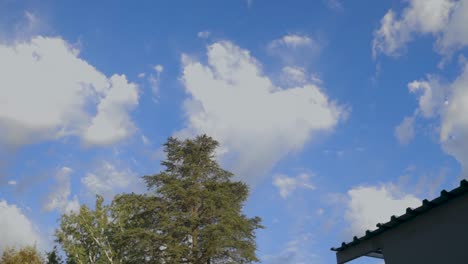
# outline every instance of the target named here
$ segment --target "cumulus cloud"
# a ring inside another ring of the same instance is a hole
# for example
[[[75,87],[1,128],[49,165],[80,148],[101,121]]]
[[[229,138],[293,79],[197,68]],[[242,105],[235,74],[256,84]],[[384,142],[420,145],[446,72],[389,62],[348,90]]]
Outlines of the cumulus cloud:
[[[405,117],[401,123],[395,128],[395,135],[399,143],[405,145],[409,143],[414,137],[414,117],[412,116],[410,117]]]
[[[358,236],[366,230],[374,230],[377,223],[389,222],[391,215],[403,215],[407,207],[415,208],[421,205],[421,200],[410,194],[403,194],[394,184],[385,184],[387,185],[375,186],[360,186],[350,189],[347,193],[348,198],[347,207],[345,213],[345,219],[350,223],[350,232],[353,234]]]
[[[426,80],[413,81],[408,85],[410,92],[417,94],[419,105],[416,114],[420,113],[423,118],[440,121],[439,130],[439,139],[445,151],[459,161],[463,168],[464,177],[468,177],[468,118],[466,114],[468,111],[468,65],[465,64],[460,75],[452,83],[440,83],[435,76],[428,76]]]
[[[401,144],[408,144],[414,137],[415,133],[414,124],[418,116],[421,116],[425,118],[432,118],[436,116],[440,116],[446,103],[449,103],[446,99],[448,95],[447,91],[447,87],[440,83],[437,77],[429,74],[426,79],[412,81],[408,85],[409,92],[415,94],[418,98],[418,107],[412,116],[405,117],[399,125],[395,129],[395,136]]]
[[[24,214],[20,208],[13,204],[8,204],[5,200],[1,200],[0,203],[0,253],[7,247],[22,247],[28,245],[36,245],[40,246],[41,241],[40,236],[33,224],[28,217]]]
[[[113,143],[130,135],[135,129],[128,112],[138,104],[138,91],[136,85],[128,82],[124,75],[113,75],[109,78],[79,57],[79,51],[60,38],[36,37],[24,42],[19,42],[9,45],[0,43],[0,71],[2,76],[0,83],[0,142],[12,145],[22,145],[43,140],[52,140],[72,135],[80,137],[86,144],[95,145],[104,145]]]
[[[439,82],[436,78],[432,76],[428,76],[427,80],[412,81],[408,85],[409,92],[419,95],[419,108],[418,110],[424,117],[429,118],[434,116],[434,114],[438,113],[445,99],[446,93],[445,89]]]
[[[255,175],[261,175],[283,157],[294,151],[298,151],[310,140],[315,137],[317,133],[331,131],[345,115],[346,111],[334,101],[330,100],[320,87],[310,83],[299,86],[283,88],[274,85],[268,76],[263,74],[260,63],[253,58],[248,51],[241,48],[228,41],[213,43],[208,48],[207,54],[208,60],[206,64],[183,55],[183,69],[182,80],[189,97],[185,102],[184,108],[187,120],[187,127],[177,134],[183,136],[204,133],[210,135],[220,141],[225,152],[224,156],[225,160],[231,161],[236,173],[245,179]]]
[[[468,23],[468,0],[409,0],[407,5],[400,14],[390,9],[382,18],[380,28],[374,32],[373,46],[373,53],[374,57],[380,53],[392,56],[398,56],[404,51],[405,45],[418,35],[430,34],[436,38],[436,49],[443,54],[450,54],[458,49],[468,45],[468,32],[465,27]]]
[[[135,128],[133,123],[129,115],[128,110],[134,108],[138,103],[138,95],[136,85],[127,83],[125,76],[114,75],[110,79],[111,88],[106,93],[105,97],[101,99],[97,107],[97,114],[93,117],[89,126],[87,127],[82,136],[86,143],[94,145],[108,145],[118,141],[127,137],[134,132]]]
[[[374,57],[379,52],[389,55],[399,55],[403,47],[413,38],[415,34],[423,34],[427,33],[438,34],[446,27],[449,20],[449,16],[454,6],[454,1],[450,0],[410,0],[407,7],[403,10],[401,16],[390,10],[386,13],[382,19],[380,28],[374,33],[373,48]]]
[[[468,0],[461,0],[459,1],[451,1],[447,5],[452,7],[450,17],[442,32],[442,35],[438,39],[438,46],[442,52],[450,52],[451,49],[458,49],[468,45],[468,31],[466,30],[466,26],[468,23]]]
[[[282,175],[280,174],[275,176],[273,180],[273,184],[278,188],[280,195],[283,199],[287,198],[291,194],[297,190],[295,189],[303,188],[311,190],[315,190],[316,187],[310,182],[310,175],[305,173],[302,173],[295,177],[290,177],[286,175]]]
[[[119,169],[113,164],[109,162],[103,161],[96,167],[94,171],[87,173],[86,176],[81,179],[81,182],[85,187],[88,192],[93,195],[98,194],[102,196],[107,200],[112,199],[115,194],[123,191],[127,191],[131,189],[135,190],[138,186],[140,184],[138,176],[130,169]]]
[[[75,196],[70,200],[71,191],[70,176],[72,169],[67,167],[63,167],[58,170],[55,176],[56,184],[48,195],[43,207],[45,210],[50,211],[57,209],[63,213],[76,212],[79,210],[80,205],[77,196]]]
[[[468,115],[465,113],[468,113],[468,64],[466,64],[462,73],[453,83],[451,83],[448,89],[448,99],[444,103],[442,114],[442,122],[440,134],[440,139],[446,152],[455,157],[461,164],[463,168],[464,178],[468,177]]]

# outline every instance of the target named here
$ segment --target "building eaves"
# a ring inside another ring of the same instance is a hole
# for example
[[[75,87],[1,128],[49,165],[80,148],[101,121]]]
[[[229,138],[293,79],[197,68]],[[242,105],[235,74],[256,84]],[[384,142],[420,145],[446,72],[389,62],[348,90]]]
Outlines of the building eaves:
[[[393,215],[388,222],[384,223],[377,223],[377,229],[371,231],[369,230],[365,231],[365,235],[361,237],[354,236],[353,241],[346,243],[347,242],[342,242],[341,246],[337,248],[331,248],[332,251],[341,251],[347,248],[369,239],[394,228],[406,222],[410,221],[416,217],[420,216],[437,207],[443,205],[456,198],[464,195],[468,193],[468,181],[464,180],[460,181],[460,186],[450,191],[442,190],[440,196],[430,201],[426,199],[422,200],[422,205],[414,209],[407,207],[405,214],[398,217]]]

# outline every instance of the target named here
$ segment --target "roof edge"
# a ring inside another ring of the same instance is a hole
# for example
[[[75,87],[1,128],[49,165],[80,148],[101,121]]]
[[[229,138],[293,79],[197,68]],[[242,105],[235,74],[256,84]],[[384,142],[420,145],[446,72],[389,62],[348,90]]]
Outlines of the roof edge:
[[[383,223],[377,223],[376,225],[377,229],[373,230],[366,230],[365,235],[360,237],[354,236],[352,241],[347,243],[346,242],[342,242],[341,246],[336,248],[332,246],[331,250],[336,252],[341,251],[349,247],[359,243],[361,241],[369,239],[376,236],[397,226],[403,223],[410,221],[416,217],[426,213],[431,210],[444,204],[451,200],[462,196],[468,193],[468,180],[462,179],[458,187],[450,191],[442,190],[440,196],[430,201],[426,199],[422,200],[422,205],[414,209],[408,207],[403,215],[398,216],[392,215],[389,222]]]

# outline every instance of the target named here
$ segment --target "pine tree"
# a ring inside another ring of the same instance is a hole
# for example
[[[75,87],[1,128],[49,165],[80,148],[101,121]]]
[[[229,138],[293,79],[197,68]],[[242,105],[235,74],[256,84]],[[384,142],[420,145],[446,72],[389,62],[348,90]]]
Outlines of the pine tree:
[[[162,221],[158,223],[158,230],[165,238],[163,247],[165,263],[217,264],[222,263],[249,263],[258,261],[256,255],[255,230],[261,227],[259,217],[249,218],[241,212],[248,195],[248,186],[244,183],[237,181],[232,181],[233,174],[220,167],[215,158],[215,151],[220,144],[210,137],[204,135],[182,141],[175,138],[169,138],[165,146],[166,159],[162,163],[166,170],[155,175],[143,177],[149,189],[153,191],[163,214]]]
[[[159,198],[152,196],[135,194],[124,194],[116,196],[111,205],[111,217],[114,219],[113,224],[113,245],[117,250],[118,258],[125,263],[133,264],[148,263],[170,263],[165,261],[165,248],[166,234],[162,234],[161,227],[167,219],[163,219],[167,215],[162,211],[162,207]]]

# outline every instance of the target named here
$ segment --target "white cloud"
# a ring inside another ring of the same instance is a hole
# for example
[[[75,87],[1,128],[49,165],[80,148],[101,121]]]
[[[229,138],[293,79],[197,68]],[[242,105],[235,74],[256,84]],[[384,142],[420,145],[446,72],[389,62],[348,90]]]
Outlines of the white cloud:
[[[416,194],[423,194],[427,198],[438,197],[443,185],[448,177],[447,169],[441,169],[440,172],[433,172],[420,176],[414,188]]]
[[[440,108],[445,99],[445,93],[444,89],[438,81],[437,79],[432,76],[428,76],[428,80],[414,81],[408,84],[409,91],[412,93],[419,94],[419,110],[425,118],[433,117],[434,113],[438,113]]]
[[[288,34],[278,39],[275,40],[270,43],[270,47],[274,47],[285,46],[291,48],[297,48],[303,46],[310,46],[315,44],[313,40],[309,36],[296,34]]]
[[[161,73],[163,72],[164,68],[162,65],[159,64],[154,66],[154,70],[155,72],[160,74]]]
[[[316,187],[310,182],[310,175],[305,173],[302,173],[295,177],[289,177],[286,175],[282,175],[280,174],[275,176],[273,180],[273,184],[279,189],[280,196],[284,199],[291,195],[294,192],[299,188],[305,188],[311,190],[315,190]]]
[[[374,186],[360,186],[350,189],[347,193],[347,207],[345,213],[345,219],[350,223],[350,232],[355,235],[359,236],[362,235],[365,230],[372,230],[376,229],[376,224],[388,222],[392,215],[403,215],[407,207],[415,208],[421,205],[421,200],[410,194],[403,194],[394,184],[386,184],[388,185]]]
[[[335,11],[342,11],[343,9],[343,3],[339,0],[323,0],[323,1],[327,7]]]
[[[448,99],[444,103],[442,114],[442,122],[441,126],[440,139],[446,152],[455,157],[462,164],[464,177],[468,177],[468,96],[468,64],[466,64],[461,75],[452,83],[450,85],[448,89]]]
[[[97,168],[92,172],[87,173],[86,176],[81,179],[81,183],[85,186],[87,191],[93,195],[98,194],[103,196],[107,200],[112,199],[115,194],[124,191],[134,188],[139,184],[139,178],[132,170],[128,169],[119,169],[114,165],[108,162],[104,161],[99,164]]]
[[[210,37],[211,33],[212,32],[206,31],[201,31],[197,33],[197,37],[202,39],[206,39]]]
[[[11,180],[7,182],[9,183],[7,184],[11,185],[15,185],[18,183],[14,180]]]
[[[322,216],[324,213],[324,209],[322,208],[320,208],[316,210],[316,214],[320,216]]]
[[[374,32],[373,49],[374,58],[379,52],[392,56],[398,56],[404,49],[405,45],[413,39],[417,35],[430,34],[436,37],[436,47],[439,52],[443,54],[448,54],[468,44],[468,32],[465,27],[468,23],[468,0],[409,0],[407,5],[399,15],[392,10],[389,10],[382,19],[380,28]]]
[[[46,20],[38,16],[33,12],[27,10],[23,12],[23,16],[15,16],[15,18],[9,21],[10,25],[7,27],[2,27],[2,30],[0,30],[0,42],[5,43],[11,43],[17,41],[24,41],[28,39],[32,36],[51,31],[51,29]]]
[[[285,244],[280,252],[274,255],[266,255],[261,257],[261,262],[268,264],[300,264],[317,263],[321,263],[319,256],[311,251],[311,247],[316,243],[313,239],[313,234],[309,233],[305,233],[296,236]]]
[[[404,145],[409,143],[414,137],[414,117],[410,116],[412,117],[405,117],[401,123],[395,128],[395,135],[400,144]]]
[[[276,39],[271,42],[270,41],[269,47],[273,49],[276,48],[282,47],[294,48],[305,47],[309,47],[317,44],[313,39],[308,36],[304,35],[294,34],[288,34],[278,39]]]
[[[327,149],[322,152],[326,155],[334,155],[339,158],[343,157],[345,155],[346,151],[342,149],[333,150],[331,149]]]
[[[279,57],[285,65],[305,65],[308,63],[320,53],[322,46],[320,42],[306,35],[296,34],[287,34],[278,39],[276,39],[270,42],[267,47],[267,51],[272,55]]]
[[[129,83],[124,75],[114,75],[109,78],[78,57],[79,50],[73,48],[61,38],[36,37],[26,42],[20,42],[10,45],[0,44],[0,72],[2,76],[0,80],[0,122],[0,141],[8,144],[21,145],[44,140],[51,140],[72,135],[80,136],[85,143],[95,145],[111,144],[128,136],[133,132],[134,126],[130,119],[128,112],[138,104],[138,93],[136,85]]]
[[[414,124],[417,117],[421,116],[425,118],[430,118],[440,115],[447,95],[446,89],[435,76],[428,75],[426,80],[416,80],[409,83],[408,86],[409,92],[418,95],[418,107],[412,116],[405,117],[399,125],[395,129],[395,135],[400,144],[408,144],[414,137],[415,133]]]
[[[316,74],[312,74],[310,77],[311,82],[317,85],[321,85],[323,84],[323,80]]]
[[[25,11],[24,15],[25,19],[25,24],[19,27],[22,27],[17,30],[23,33],[21,34],[31,34],[38,31],[43,27],[44,27],[44,22],[40,19],[33,13],[28,11]]]
[[[438,38],[438,42],[437,44],[439,48],[443,52],[449,52],[453,49],[458,49],[468,45],[468,31],[466,30],[466,26],[468,23],[468,0],[462,0],[460,1],[451,1],[452,13],[450,14],[450,18],[448,22],[443,29],[442,36]]]
[[[159,65],[155,65],[153,69],[154,71],[154,75],[152,72],[148,77],[148,81],[151,87],[153,95],[156,96],[160,95],[159,94],[160,86],[160,76],[163,71],[164,71],[164,67],[162,65],[158,64]]]
[[[45,210],[50,211],[57,209],[63,213],[76,212],[79,210],[80,205],[77,196],[74,196],[73,199],[69,200],[71,193],[70,174],[72,173],[72,169],[67,167],[63,167],[58,170],[55,176],[56,184],[48,195],[44,205],[43,206]]]
[[[304,145],[318,133],[331,131],[344,116],[346,111],[328,98],[321,88],[313,84],[308,83],[298,87],[290,88],[276,87],[269,78],[262,73],[260,63],[250,56],[249,52],[242,49],[230,42],[224,41],[210,45],[207,52],[208,60],[207,65],[183,55],[183,71],[182,80],[186,90],[190,97],[185,101],[185,111],[187,118],[187,128],[177,134],[186,136],[196,134],[205,133],[219,140],[227,154],[223,154],[227,161],[232,162],[238,175],[246,179],[254,175],[260,176],[273,166],[277,161],[291,152],[300,150]]]
[[[114,75],[110,78],[111,88],[101,100],[97,106],[98,111],[96,116],[93,117],[90,124],[85,131],[83,137],[88,144],[97,145],[108,145],[118,141],[127,137],[134,132],[135,128],[128,113],[132,109],[138,104],[138,94],[136,85],[127,83],[125,76]]]
[[[281,78],[285,84],[292,85],[301,85],[306,84],[308,80],[306,72],[304,68],[300,67],[288,66],[282,67],[282,71]]]
[[[141,135],[141,140],[144,145],[151,145],[151,141],[144,135]]]
[[[33,224],[24,214],[20,208],[13,204],[8,204],[5,200],[1,200],[0,203],[0,253],[7,247],[20,247],[28,245],[36,245],[40,246],[41,241],[40,236]]]
[[[468,113],[468,64],[465,64],[461,74],[452,83],[442,84],[434,77],[430,76],[425,80],[415,81],[409,84],[410,92],[423,91],[418,95],[419,106],[416,112],[421,113],[424,118],[440,121],[440,133],[439,138],[444,150],[458,160],[462,166],[464,177],[468,177],[468,116],[465,114]]]

